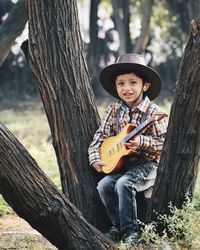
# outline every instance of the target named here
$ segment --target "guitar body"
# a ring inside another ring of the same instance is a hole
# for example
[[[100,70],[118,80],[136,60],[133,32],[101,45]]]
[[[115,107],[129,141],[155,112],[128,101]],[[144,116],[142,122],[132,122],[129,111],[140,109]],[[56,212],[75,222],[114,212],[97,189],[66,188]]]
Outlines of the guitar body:
[[[100,149],[100,157],[101,159],[106,165],[102,167],[103,172],[107,174],[111,173],[115,173],[119,171],[123,167],[125,159],[130,156],[134,155],[134,154],[131,150],[126,148],[123,144],[122,141],[124,137],[132,131],[135,127],[131,124],[127,124],[121,131],[118,135],[110,137],[103,142]]]
[[[100,155],[101,161],[103,161],[106,165],[102,167],[103,172],[107,174],[112,173],[118,172],[125,164],[125,160],[129,157],[134,155],[136,153],[131,150],[127,148],[123,145],[131,139],[133,139],[140,134],[150,125],[156,121],[158,121],[167,116],[165,113],[157,113],[142,123],[136,128],[131,124],[127,124],[121,131],[118,135],[110,137],[103,142],[100,149]]]

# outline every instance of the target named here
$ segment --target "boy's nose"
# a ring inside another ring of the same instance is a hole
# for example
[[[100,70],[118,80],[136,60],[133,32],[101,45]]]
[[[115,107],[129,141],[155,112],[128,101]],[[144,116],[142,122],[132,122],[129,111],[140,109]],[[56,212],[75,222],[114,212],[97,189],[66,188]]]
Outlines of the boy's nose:
[[[124,83],[124,89],[130,89],[130,84],[126,83],[125,85]]]

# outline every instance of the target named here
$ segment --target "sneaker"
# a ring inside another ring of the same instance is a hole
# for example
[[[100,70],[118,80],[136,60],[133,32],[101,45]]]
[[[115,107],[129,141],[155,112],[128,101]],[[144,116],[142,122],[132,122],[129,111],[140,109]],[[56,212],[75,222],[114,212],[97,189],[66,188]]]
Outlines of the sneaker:
[[[116,227],[112,226],[110,230],[105,234],[108,238],[115,242],[119,242],[121,239],[121,233]]]
[[[140,236],[139,232],[130,232],[132,233],[125,234],[123,238],[123,243],[129,245],[136,245],[138,244],[140,240]]]

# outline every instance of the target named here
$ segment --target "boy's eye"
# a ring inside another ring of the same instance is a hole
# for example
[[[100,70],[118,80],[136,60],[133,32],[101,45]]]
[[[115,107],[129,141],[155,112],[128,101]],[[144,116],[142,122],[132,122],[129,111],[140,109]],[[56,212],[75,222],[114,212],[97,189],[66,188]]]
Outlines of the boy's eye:
[[[131,81],[130,83],[133,85],[137,84],[136,83],[136,81]]]
[[[117,82],[116,86],[117,84],[117,86],[121,86],[125,83],[123,82]]]

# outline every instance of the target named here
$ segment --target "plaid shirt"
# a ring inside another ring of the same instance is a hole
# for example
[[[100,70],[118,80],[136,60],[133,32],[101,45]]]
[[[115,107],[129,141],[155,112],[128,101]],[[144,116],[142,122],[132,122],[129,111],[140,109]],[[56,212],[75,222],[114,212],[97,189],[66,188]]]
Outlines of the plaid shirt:
[[[125,103],[120,100],[114,102],[109,105],[102,119],[101,124],[99,128],[96,132],[94,136],[93,140],[88,149],[90,165],[95,162],[99,161],[100,157],[99,153],[100,147],[103,141],[107,139],[108,137],[116,135],[126,124],[130,123],[137,127],[139,125],[140,125],[143,114],[146,113],[146,119],[150,118],[154,113],[158,112],[158,106],[150,101],[148,97],[145,97],[142,101],[136,108],[130,109]],[[153,161],[159,162],[160,156],[164,141],[166,133],[167,127],[167,121],[165,117],[159,121],[154,122],[153,124],[146,129],[140,137],[140,142],[139,153],[143,155],[147,159]],[[120,121],[116,122],[116,115],[119,111],[119,120]],[[117,123],[120,126],[117,129]]]

